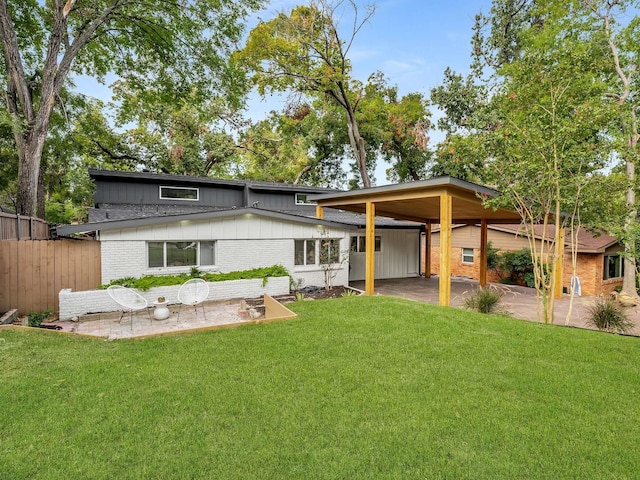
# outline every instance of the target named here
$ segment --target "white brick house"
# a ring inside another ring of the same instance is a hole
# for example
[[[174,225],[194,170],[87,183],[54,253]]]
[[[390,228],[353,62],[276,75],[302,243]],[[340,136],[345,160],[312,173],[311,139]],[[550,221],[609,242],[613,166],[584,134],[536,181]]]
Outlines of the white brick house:
[[[102,282],[107,283],[113,279],[154,274],[169,274],[189,272],[193,266],[202,271],[224,273],[278,264],[284,266],[295,281],[301,280],[303,286],[325,286],[321,257],[328,254],[336,274],[333,285],[348,285],[349,281],[364,278],[364,216],[327,209],[323,220],[315,218],[315,206],[309,197],[334,190],[306,186],[154,174],[150,173],[97,171],[91,170],[90,175],[96,186],[94,209],[90,211],[88,224],[58,226],[58,235],[65,235],[82,232],[94,232],[101,242]],[[419,275],[420,258],[419,245],[420,224],[377,218],[376,223],[376,278],[399,278]]]

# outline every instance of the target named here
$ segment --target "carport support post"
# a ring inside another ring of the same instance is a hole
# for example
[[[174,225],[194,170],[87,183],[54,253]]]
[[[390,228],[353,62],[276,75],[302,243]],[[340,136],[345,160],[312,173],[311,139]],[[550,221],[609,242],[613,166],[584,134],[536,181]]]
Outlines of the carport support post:
[[[324,219],[324,209],[322,206],[318,205],[316,207],[316,218],[319,219]]]
[[[424,251],[425,267],[424,274],[425,278],[431,278],[431,246],[432,242],[431,237],[431,221],[427,221],[425,227],[425,246]]]
[[[439,306],[450,306],[451,288],[451,253],[452,215],[452,197],[448,192],[440,195],[440,251]]]
[[[365,294],[370,296],[374,294],[375,250],[375,206],[373,202],[366,202],[366,248],[365,259],[366,263],[365,276]]]
[[[479,280],[480,286],[484,287],[487,282],[487,249],[488,239],[487,220],[482,218],[481,223],[480,253],[480,263]]]

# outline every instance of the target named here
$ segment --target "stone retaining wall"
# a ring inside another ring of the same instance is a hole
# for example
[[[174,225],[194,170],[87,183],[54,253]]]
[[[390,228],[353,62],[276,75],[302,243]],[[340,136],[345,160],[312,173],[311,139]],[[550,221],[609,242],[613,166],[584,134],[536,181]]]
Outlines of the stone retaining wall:
[[[254,298],[262,296],[266,293],[273,296],[289,294],[289,276],[286,277],[269,277],[267,283],[263,286],[263,279],[234,280],[218,282],[209,282],[209,294],[207,301],[225,300],[236,298]],[[106,290],[96,290],[73,292],[69,289],[62,289],[59,294],[59,320],[69,320],[90,313],[118,311],[122,309],[110,297]],[[175,286],[161,287],[152,288],[147,291],[137,291],[147,300],[150,306],[160,297],[164,297],[169,304],[178,304],[177,297],[180,285]]]

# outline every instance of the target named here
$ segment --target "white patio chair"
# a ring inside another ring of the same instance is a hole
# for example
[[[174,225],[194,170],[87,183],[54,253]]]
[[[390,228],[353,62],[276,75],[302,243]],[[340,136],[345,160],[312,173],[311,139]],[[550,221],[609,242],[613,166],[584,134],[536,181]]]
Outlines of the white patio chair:
[[[178,298],[180,305],[178,315],[178,323],[180,318],[180,313],[182,305],[190,305],[194,306],[194,310],[197,318],[197,305],[200,304],[206,300],[209,294],[209,286],[207,282],[202,279],[197,278],[195,279],[190,279],[181,286],[178,293]],[[202,306],[203,315],[206,321],[206,314],[204,306]]]
[[[146,308],[150,323],[152,322],[148,307],[148,303],[147,300],[135,291],[129,288],[121,286],[110,286],[106,289],[109,295],[122,309],[121,315],[119,321],[121,324],[125,310],[128,310],[130,314],[131,330],[133,326],[132,317],[132,312]]]

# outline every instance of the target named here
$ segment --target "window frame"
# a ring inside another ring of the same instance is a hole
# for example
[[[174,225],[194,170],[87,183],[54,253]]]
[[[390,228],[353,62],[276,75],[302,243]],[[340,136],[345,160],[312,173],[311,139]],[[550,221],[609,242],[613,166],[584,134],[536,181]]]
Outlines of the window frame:
[[[349,249],[350,253],[366,253],[366,235],[352,235],[350,241]],[[374,235],[374,253],[382,253],[382,235]],[[354,244],[354,239],[357,239],[355,243],[356,249],[353,248]]]
[[[295,196],[295,204],[298,205],[313,205],[313,206],[317,205],[317,202],[315,201],[308,200],[307,197],[311,194],[303,193],[296,193]],[[299,200],[300,195],[305,197],[305,199],[303,200]]]
[[[303,238],[299,239],[294,239],[294,267],[300,267],[317,266],[319,261],[318,254],[318,239],[308,238]],[[297,242],[303,242],[303,249],[302,254],[303,263],[297,263],[297,255],[298,251],[297,246]],[[308,248],[309,241],[314,243],[313,252],[313,263],[309,263],[308,260],[310,250]]]
[[[211,268],[216,267],[217,255],[217,240],[161,240],[159,241],[146,241],[147,265],[147,269],[170,269],[181,268],[202,267]],[[196,265],[167,265],[167,244],[172,244],[176,243],[195,243],[197,247],[196,250]],[[162,266],[151,265],[150,252],[150,248],[152,244],[162,244]],[[202,243],[213,243],[213,262],[210,264],[202,264]]]
[[[607,254],[603,255],[603,280],[618,280],[624,278],[624,266],[623,255],[618,253],[614,254]],[[617,264],[614,268],[619,271],[619,276],[609,276],[609,266],[608,259],[615,258]]]
[[[329,262],[326,264],[333,265],[341,263],[340,238],[327,238],[320,241],[320,250],[318,258],[318,264],[323,265],[322,261],[323,253],[323,249],[327,247],[328,251],[327,255]]]
[[[164,185],[159,185],[159,198],[162,200],[168,200],[191,201],[199,201],[199,191],[200,191],[199,187],[187,187]],[[196,199],[190,198],[183,198],[169,197],[163,196],[163,189],[186,190],[192,190],[196,192]]]
[[[461,258],[462,264],[471,265],[473,265],[475,256],[475,253],[473,248],[466,248],[466,247],[461,249]],[[470,257],[471,261],[465,259],[466,256],[466,258]],[[471,253],[465,252],[465,250],[467,251],[471,251]]]

